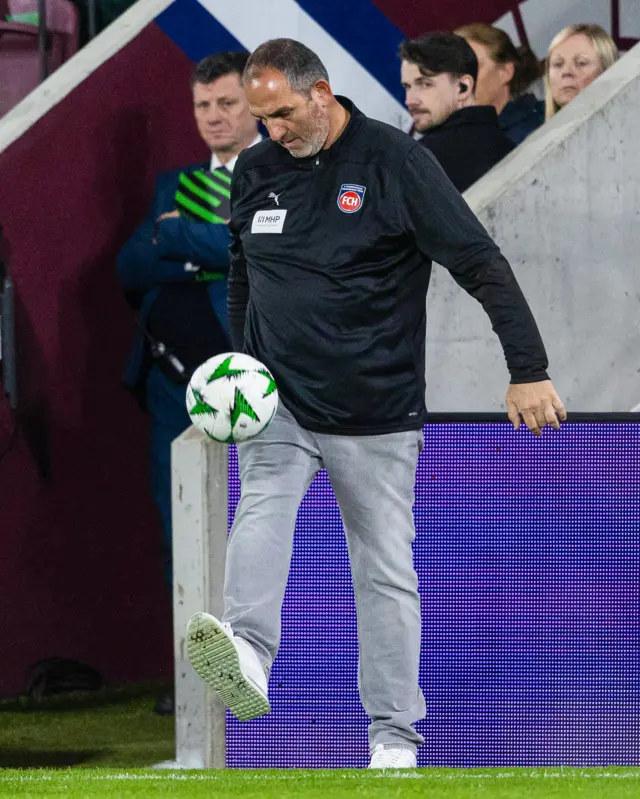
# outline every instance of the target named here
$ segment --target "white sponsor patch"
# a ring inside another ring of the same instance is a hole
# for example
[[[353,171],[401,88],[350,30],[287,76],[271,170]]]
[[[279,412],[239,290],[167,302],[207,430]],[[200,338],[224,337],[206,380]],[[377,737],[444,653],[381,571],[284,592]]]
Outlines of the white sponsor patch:
[[[253,219],[251,229],[251,233],[282,233],[284,223],[287,211],[283,209],[278,209],[274,210],[261,210],[256,212]]]

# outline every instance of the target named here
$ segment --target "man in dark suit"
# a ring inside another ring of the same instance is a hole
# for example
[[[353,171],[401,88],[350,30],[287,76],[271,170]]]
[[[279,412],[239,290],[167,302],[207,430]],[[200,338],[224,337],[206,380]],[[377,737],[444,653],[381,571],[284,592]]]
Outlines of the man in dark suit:
[[[478,62],[475,53],[465,39],[454,34],[434,33],[403,43],[400,48],[402,85],[406,93],[406,105],[413,118],[415,132],[422,134],[421,142],[431,150],[454,185],[463,192],[510,152],[514,146],[500,128],[494,106],[477,106],[475,98],[475,88],[478,72]]]
[[[228,51],[209,56],[197,65],[192,81],[195,120],[200,134],[211,154],[206,163],[160,175],[149,213],[117,256],[117,278],[138,315],[140,329],[125,373],[125,383],[136,393],[151,417],[151,489],[162,519],[168,580],[171,580],[171,443],[191,424],[186,408],[186,385],[194,369],[205,360],[230,348],[227,321],[227,278],[229,263],[230,180],[239,152],[260,141],[256,120],[252,117],[240,81],[249,54]]]

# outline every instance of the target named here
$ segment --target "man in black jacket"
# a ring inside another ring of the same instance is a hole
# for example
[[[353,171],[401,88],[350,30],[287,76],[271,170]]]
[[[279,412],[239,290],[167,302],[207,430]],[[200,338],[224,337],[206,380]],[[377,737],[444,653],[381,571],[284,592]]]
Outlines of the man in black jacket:
[[[482,303],[502,344],[512,380],[507,395],[509,417],[517,429],[522,419],[536,435],[548,423],[557,428],[566,413],[546,373],[547,357],[532,314],[505,259],[426,148],[391,126],[366,118],[348,99],[333,96],[324,66],[312,51],[293,40],[275,40],[260,46],[250,58],[242,80],[253,114],[266,125],[271,138],[239,156],[232,188],[229,314],[233,346],[263,361],[275,376],[281,400],[275,419],[261,435],[238,446],[242,492],[227,550],[224,620],[199,612],[189,622],[188,645],[192,665],[241,721],[268,713],[267,675],[279,644],[281,607],[287,581],[297,508],[318,469],[326,467],[342,512],[350,554],[360,638],[360,688],[362,701],[370,719],[371,768],[414,768],[421,737],[413,727],[426,713],[418,681],[421,630],[420,605],[412,555],[414,482],[425,412],[425,300],[433,258],[448,268],[459,284]]]
[[[406,105],[413,118],[415,130],[423,134],[420,142],[431,150],[450,179],[459,191],[463,192],[510,152],[515,147],[500,128],[497,113],[493,106],[476,106],[475,89],[478,72],[478,60],[473,50],[463,37],[452,34],[434,33],[402,44],[400,49],[402,85],[406,93]]]

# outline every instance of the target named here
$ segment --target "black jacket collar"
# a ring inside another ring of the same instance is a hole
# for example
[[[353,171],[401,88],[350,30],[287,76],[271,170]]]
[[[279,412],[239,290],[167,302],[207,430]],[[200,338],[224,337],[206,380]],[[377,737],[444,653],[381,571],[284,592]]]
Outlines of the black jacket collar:
[[[455,128],[475,125],[498,127],[498,116],[494,106],[471,106],[459,110],[455,112],[439,125],[425,131],[425,136],[432,132],[438,132]]]
[[[319,151],[318,156],[311,156],[312,160],[318,157],[323,160],[333,160],[347,147],[359,131],[366,120],[366,116],[357,108],[353,102],[344,96],[336,95],[337,101],[347,110],[350,115],[347,125],[337,140],[328,149]]]

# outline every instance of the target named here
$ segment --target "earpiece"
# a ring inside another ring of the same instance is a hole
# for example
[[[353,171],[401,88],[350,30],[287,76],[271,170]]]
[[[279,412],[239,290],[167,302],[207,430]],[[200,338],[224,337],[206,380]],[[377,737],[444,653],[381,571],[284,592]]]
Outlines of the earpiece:
[[[459,82],[459,85],[460,93],[466,93],[468,90],[468,85],[463,82]]]

